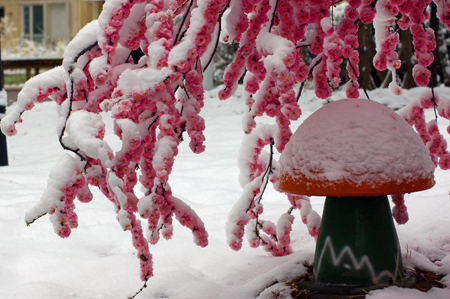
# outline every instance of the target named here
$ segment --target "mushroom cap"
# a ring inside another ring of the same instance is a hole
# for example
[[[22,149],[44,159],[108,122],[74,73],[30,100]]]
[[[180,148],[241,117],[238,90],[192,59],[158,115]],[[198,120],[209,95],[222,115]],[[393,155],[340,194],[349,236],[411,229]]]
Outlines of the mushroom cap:
[[[370,100],[356,99],[346,99],[327,104],[315,112],[304,121],[293,135],[287,145],[280,158],[281,171],[279,188],[283,191],[296,194],[327,196],[372,196],[407,193],[428,189],[434,185],[434,165],[427,149],[419,136],[402,117],[386,106]]]

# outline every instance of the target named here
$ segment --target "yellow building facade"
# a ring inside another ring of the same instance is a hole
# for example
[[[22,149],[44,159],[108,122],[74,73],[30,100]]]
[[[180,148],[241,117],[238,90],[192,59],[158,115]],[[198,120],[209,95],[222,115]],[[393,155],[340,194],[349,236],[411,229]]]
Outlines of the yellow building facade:
[[[0,0],[0,17],[7,17],[9,24],[13,25],[16,29],[14,37],[33,40],[37,42],[48,44],[56,43],[61,40],[67,41],[71,40],[82,27],[91,21],[98,18],[102,8],[104,1],[64,0]]]

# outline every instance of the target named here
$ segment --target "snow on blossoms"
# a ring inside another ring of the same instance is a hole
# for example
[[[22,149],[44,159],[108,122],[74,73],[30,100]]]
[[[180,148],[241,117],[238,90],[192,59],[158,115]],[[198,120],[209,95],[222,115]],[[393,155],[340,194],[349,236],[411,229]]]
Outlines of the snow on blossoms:
[[[153,274],[152,256],[149,249],[149,243],[156,244],[161,236],[169,240],[173,236],[173,218],[192,231],[194,243],[202,247],[208,245],[208,236],[204,224],[195,211],[172,193],[169,179],[179,146],[187,133],[192,151],[197,154],[205,150],[204,121],[199,114],[204,104],[203,72],[211,60],[214,51],[209,51],[213,33],[218,36],[216,23],[222,16],[226,1],[143,1],[111,0],[106,2],[98,21],[91,22],[74,38],[65,51],[63,65],[28,81],[19,96],[18,103],[1,122],[2,129],[8,136],[16,133],[16,124],[21,122],[22,113],[33,108],[34,104],[50,96],[59,106],[58,138],[62,147],[73,155],[66,154],[51,172],[49,182],[40,202],[27,213],[26,221],[29,225],[45,214],[49,214],[57,234],[65,238],[79,225],[75,210],[76,200],[87,203],[93,198],[89,188],[98,187],[114,207],[119,223],[124,230],[131,232],[132,244],[136,248],[141,270],[141,279],[146,282]],[[114,132],[121,140],[121,146],[115,153],[105,140],[105,122],[100,112],[108,112],[113,122]],[[143,196],[138,195],[135,190],[140,183]]]

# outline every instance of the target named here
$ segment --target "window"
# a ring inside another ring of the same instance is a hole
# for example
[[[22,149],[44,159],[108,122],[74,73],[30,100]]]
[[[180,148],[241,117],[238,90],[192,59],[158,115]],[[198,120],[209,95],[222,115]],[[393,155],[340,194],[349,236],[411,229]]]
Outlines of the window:
[[[50,2],[52,3],[34,4],[28,4],[23,6],[23,38],[35,41],[41,43],[45,42],[51,44],[55,43],[61,40],[70,40],[71,26],[70,2]]]
[[[23,7],[23,35],[25,39],[29,39],[39,43],[43,42],[44,38],[44,5],[30,5]]]

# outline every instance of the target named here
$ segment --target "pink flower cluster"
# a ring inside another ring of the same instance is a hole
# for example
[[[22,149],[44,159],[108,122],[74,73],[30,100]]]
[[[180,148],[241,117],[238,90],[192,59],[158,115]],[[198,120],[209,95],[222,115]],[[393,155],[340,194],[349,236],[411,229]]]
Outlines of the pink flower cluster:
[[[67,185],[60,189],[61,195],[60,202],[49,211],[49,213],[58,219],[54,223],[54,227],[59,236],[63,238],[69,237],[71,230],[78,227],[78,218],[75,212],[75,207],[74,200],[79,192],[82,190],[81,194],[77,196],[81,201],[85,202],[89,202],[92,198],[92,194],[86,191],[85,187],[85,179],[82,174],[80,170],[77,170],[74,183],[68,183]]]
[[[440,0],[435,1],[435,2],[437,6],[437,14],[442,23],[443,23],[448,27],[450,27],[450,5],[448,2]]]
[[[310,203],[310,199],[306,196],[290,194],[287,194],[289,202],[291,203],[293,209],[297,209],[300,210],[302,222],[307,226],[308,231],[311,236],[317,239],[320,227],[320,218],[316,212],[312,208]]]
[[[343,61],[342,57],[344,48],[342,41],[336,34],[332,34],[325,37],[324,40],[325,47],[324,48],[324,53],[322,57],[324,61],[324,65],[327,71],[326,74],[331,86],[337,88],[341,81],[340,74],[341,72],[340,65]]]
[[[204,92],[202,84],[203,80],[201,71],[197,70],[190,70],[185,76],[185,83],[186,97],[182,97],[182,102],[184,109],[182,117],[186,124],[186,130],[191,139],[189,146],[194,153],[200,153],[204,151],[205,147],[203,143],[205,139],[203,132],[205,128],[205,123],[203,118],[199,114],[200,111],[204,104]]]
[[[174,213],[176,217],[180,224],[190,229],[193,233],[194,239],[194,243],[201,247],[206,247],[208,244],[208,235],[205,229],[204,223],[202,221],[194,211],[187,205],[177,198],[171,196],[171,199],[174,204],[175,210],[174,208]]]
[[[242,35],[240,42],[240,47],[236,53],[235,59],[227,68],[224,75],[224,80],[225,88],[219,92],[219,98],[223,100],[232,95],[238,82],[244,71],[244,68],[246,64],[246,60],[254,53],[256,38],[263,25],[268,21],[267,14],[271,7],[268,0],[263,0],[253,7],[255,13],[250,19],[248,28]],[[264,72],[260,67],[257,72]]]
[[[332,93],[332,89],[331,88],[327,82],[327,75],[326,62],[322,59],[314,69],[313,72],[314,88],[316,96],[320,98],[321,99],[326,99],[330,97]]]
[[[386,36],[383,41],[379,41],[380,47],[381,45],[381,50],[377,52],[376,56],[374,58],[374,67],[381,71],[388,69],[393,70],[397,69],[401,66],[401,62],[398,58],[398,54],[396,51],[397,46],[399,42],[399,37],[398,33],[390,31],[390,27],[386,26],[385,29],[387,31]]]
[[[407,208],[404,203],[404,194],[399,194],[395,195],[391,195],[392,202],[394,203],[394,207],[392,209],[392,213],[393,217],[398,224],[405,224],[409,219],[408,213],[407,212]]]
[[[49,97],[53,98],[60,106],[67,98],[67,93],[65,84],[61,83],[59,84],[53,84],[49,86],[43,86],[37,87],[31,84],[32,93],[32,97],[19,97],[22,99],[18,102],[22,105],[23,109],[17,116],[17,119],[15,119],[13,124],[9,125],[3,132],[6,136],[13,136],[17,134],[17,130],[15,126],[16,123],[21,123],[22,121],[21,116],[24,111],[28,111],[34,108],[35,103],[41,103],[45,99]],[[28,83],[32,83],[32,81],[28,81]]]
[[[264,160],[261,159],[261,155],[265,146],[270,144],[274,141],[271,137],[267,136],[264,137],[266,138],[258,138],[254,147],[252,147],[252,152],[251,159],[248,163],[248,169],[250,173],[250,177],[252,181],[253,180],[261,175],[265,169],[265,165],[263,163]],[[257,187],[259,188],[254,190],[255,196],[256,195],[260,192],[259,187]]]
[[[140,261],[141,275],[141,280],[146,281],[153,276],[153,267],[152,256],[149,251],[149,247],[148,243],[143,234],[143,231],[139,220],[137,220],[135,214],[129,212],[128,216],[130,219],[131,228],[130,231],[132,235],[132,243],[138,253],[138,257]]]
[[[296,24],[294,17],[294,9],[288,0],[279,0],[277,10],[279,23],[277,28],[279,35],[289,40],[294,41],[294,35]]]
[[[415,24],[411,26],[411,32],[414,38],[414,46],[416,59],[417,59],[419,64],[414,67],[413,72],[413,76],[416,83],[420,86],[424,86],[428,85],[430,79],[431,73],[426,67],[427,67],[433,62],[434,58],[433,51],[436,46],[436,43],[434,35],[434,31],[430,28],[424,29],[422,24]]]
[[[145,136],[144,140],[142,141],[142,145],[143,149],[141,159],[139,163],[141,170],[141,174],[139,177],[139,181],[146,190],[147,190],[146,195],[150,194],[154,184],[154,180],[156,176],[155,168],[154,170],[153,166],[154,148],[157,140],[156,137],[156,131],[157,125],[153,125],[149,127],[149,134]],[[143,218],[148,218],[147,216]]]
[[[108,22],[103,29],[104,41],[102,45],[100,45],[103,50],[109,53],[111,60],[114,55],[120,39],[119,31],[123,26],[125,20],[129,17],[132,6],[141,1],[130,1],[126,0],[118,3],[118,5],[111,10]]]
[[[261,221],[260,227],[267,235],[261,235],[261,242],[264,249],[268,252],[275,256],[281,256],[288,255],[292,253],[290,233],[292,229],[292,225],[294,220],[294,216],[289,213],[283,213],[279,219],[276,226],[272,223],[268,221]]]
[[[440,132],[436,118],[427,122],[425,116],[424,109],[435,108],[441,105],[437,110],[440,116],[447,118],[448,116],[445,109],[447,101],[441,101],[436,91],[430,90],[425,90],[420,96],[420,98],[415,100],[403,109],[402,115],[409,124],[414,126],[419,135],[429,151],[432,160],[436,167],[439,166],[441,169],[446,170],[450,169],[450,153],[448,149],[448,145],[444,137]]]

